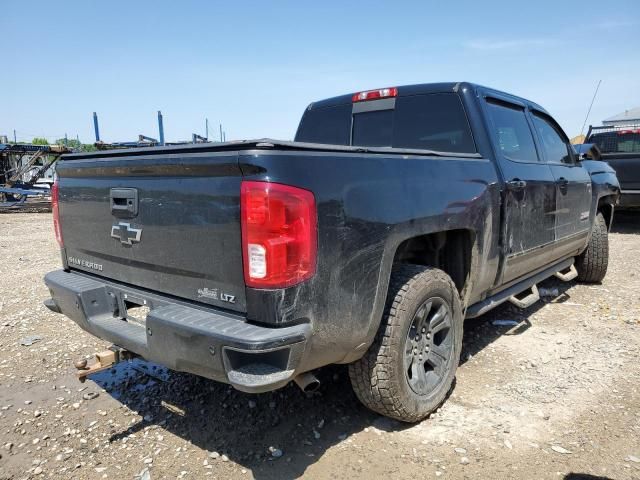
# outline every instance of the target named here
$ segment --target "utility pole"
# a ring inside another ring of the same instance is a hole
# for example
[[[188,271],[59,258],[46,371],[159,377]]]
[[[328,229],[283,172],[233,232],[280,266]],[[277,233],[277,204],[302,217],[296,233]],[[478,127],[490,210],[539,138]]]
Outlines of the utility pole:
[[[16,135],[16,131],[14,128],[13,133],[14,139],[14,143],[17,143]]]
[[[205,118],[205,137],[208,141],[209,133],[209,125],[208,118]]]
[[[65,133],[64,142],[64,146],[67,147],[68,147],[68,140],[67,133]]]
[[[222,128],[222,124],[219,124],[220,138],[220,142],[223,142],[223,135]]]

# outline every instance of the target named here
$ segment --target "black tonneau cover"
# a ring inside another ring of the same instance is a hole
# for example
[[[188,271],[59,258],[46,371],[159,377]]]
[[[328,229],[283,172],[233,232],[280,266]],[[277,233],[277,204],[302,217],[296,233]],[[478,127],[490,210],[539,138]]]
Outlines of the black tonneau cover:
[[[228,142],[191,144],[131,148],[107,150],[102,150],[95,152],[85,152],[63,155],[62,160],[73,160],[139,156],[155,154],[194,153],[216,152],[263,149],[294,150],[327,152],[413,155],[464,158],[481,158],[480,153],[458,153],[427,150],[384,147],[372,147],[350,146],[297,142],[263,138],[261,139],[232,141]]]

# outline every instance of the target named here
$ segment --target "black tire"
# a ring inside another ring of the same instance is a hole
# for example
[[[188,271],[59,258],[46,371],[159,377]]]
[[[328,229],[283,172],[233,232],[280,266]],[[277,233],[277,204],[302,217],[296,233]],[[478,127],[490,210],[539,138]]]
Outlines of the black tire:
[[[609,251],[608,240],[608,229],[606,222],[602,213],[598,212],[592,230],[590,240],[586,249],[576,258],[575,265],[578,275],[577,279],[582,282],[595,283],[601,282],[604,278],[607,272]]]
[[[363,357],[349,366],[350,380],[357,397],[368,408],[383,415],[405,422],[416,422],[426,417],[443,403],[451,389],[461,353],[463,330],[463,319],[459,295],[455,285],[447,274],[435,268],[406,264],[395,267],[392,273],[385,311],[380,327],[372,344]]]

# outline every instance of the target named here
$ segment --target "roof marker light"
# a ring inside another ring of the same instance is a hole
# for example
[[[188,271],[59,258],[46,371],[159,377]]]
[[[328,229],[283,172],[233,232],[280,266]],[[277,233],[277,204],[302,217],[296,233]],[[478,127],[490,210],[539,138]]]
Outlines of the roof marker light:
[[[398,93],[398,89],[395,87],[389,87],[387,88],[377,89],[373,90],[365,91],[354,94],[352,98],[352,102],[356,103],[357,102],[367,101],[393,97],[397,97]]]

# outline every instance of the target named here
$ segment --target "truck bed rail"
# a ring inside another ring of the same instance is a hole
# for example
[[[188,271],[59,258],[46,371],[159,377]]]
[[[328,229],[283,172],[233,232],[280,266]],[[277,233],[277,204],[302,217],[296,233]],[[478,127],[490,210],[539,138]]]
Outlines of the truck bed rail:
[[[372,147],[350,146],[310,143],[287,141],[264,138],[260,139],[233,141],[218,143],[187,144],[144,147],[122,148],[111,150],[102,150],[95,152],[86,152],[70,154],[63,157],[64,160],[73,160],[120,157],[127,156],[142,156],[151,154],[198,153],[243,150],[271,150],[269,149],[354,153],[368,153],[408,155],[431,156],[459,158],[483,158],[480,153],[459,153],[417,149],[411,149],[388,147]]]

